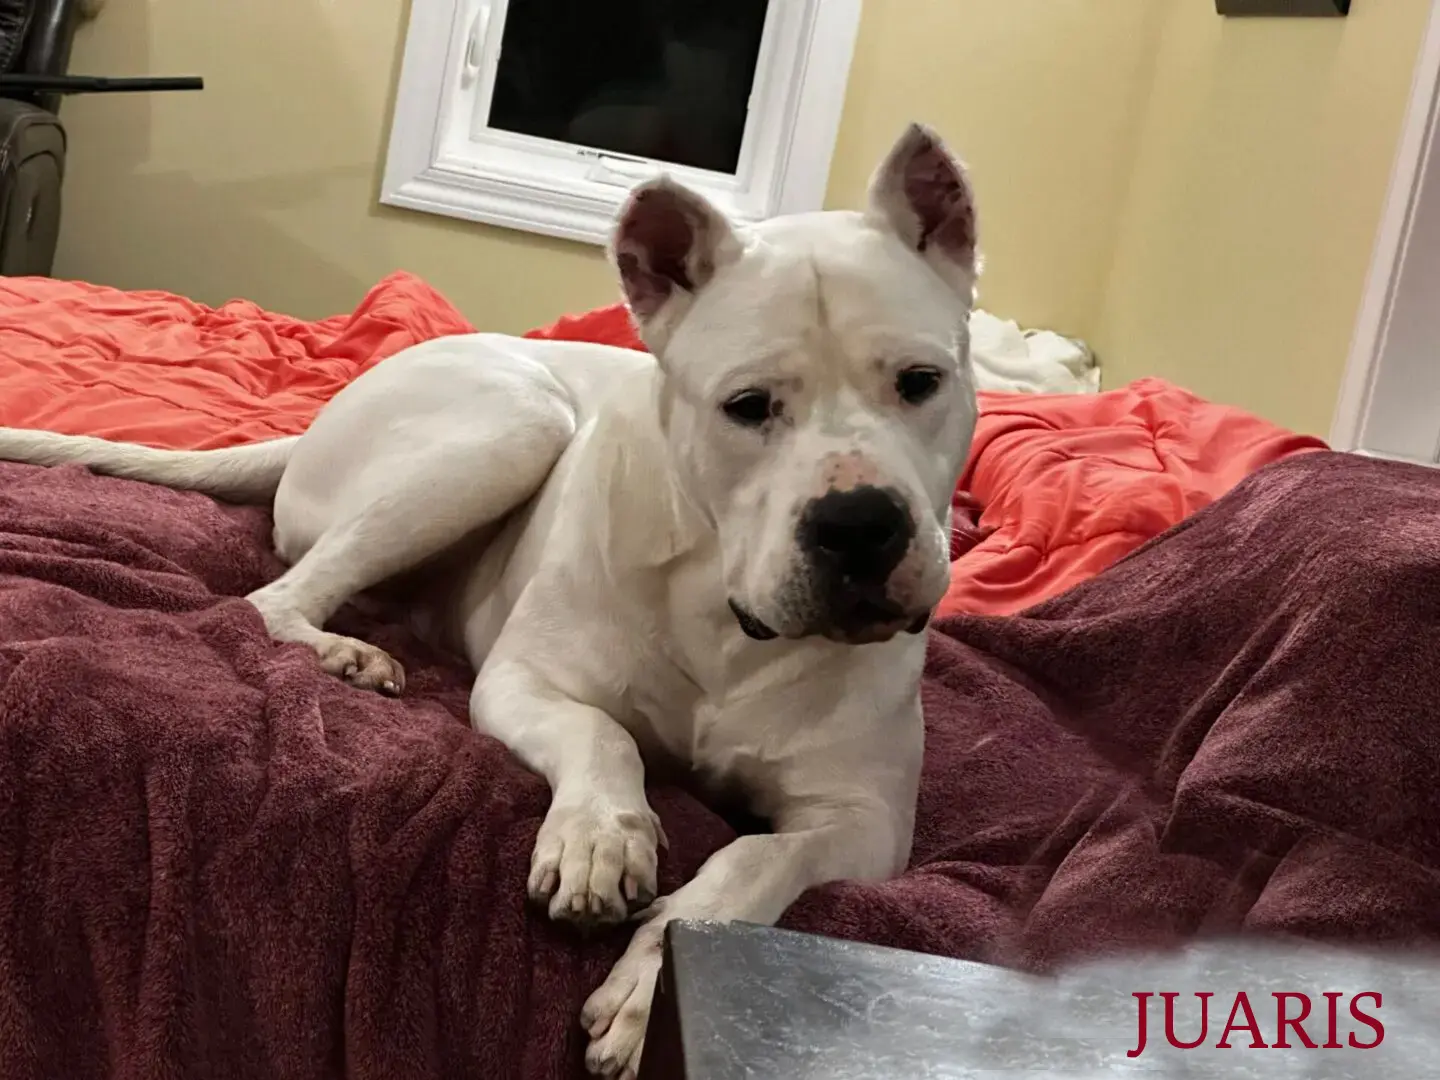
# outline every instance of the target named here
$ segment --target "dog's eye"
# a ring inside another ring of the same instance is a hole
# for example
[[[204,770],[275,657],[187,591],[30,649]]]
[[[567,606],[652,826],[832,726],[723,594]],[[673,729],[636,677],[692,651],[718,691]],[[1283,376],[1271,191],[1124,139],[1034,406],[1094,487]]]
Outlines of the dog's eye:
[[[934,395],[940,387],[943,377],[942,372],[937,369],[928,367],[912,367],[900,372],[896,379],[896,389],[903,400],[910,404],[920,404]]]
[[[772,397],[767,391],[755,389],[747,389],[736,394],[725,401],[722,407],[726,415],[733,421],[739,424],[752,427],[761,425],[772,416]]]

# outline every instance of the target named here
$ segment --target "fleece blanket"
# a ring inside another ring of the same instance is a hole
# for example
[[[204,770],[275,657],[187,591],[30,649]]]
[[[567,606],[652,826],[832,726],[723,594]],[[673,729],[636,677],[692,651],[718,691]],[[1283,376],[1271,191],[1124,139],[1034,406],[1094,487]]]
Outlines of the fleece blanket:
[[[300,432],[335,392],[383,358],[420,341],[473,329],[463,316],[425,282],[398,273],[378,284],[349,315],[309,323],[238,301],[214,309],[179,296],[41,279],[0,278],[0,423],[182,448],[225,446]],[[1092,576],[1134,547],[1214,500],[1255,469],[1295,453],[1324,448],[1321,441],[1292,434],[1238,409],[1207,402],[1163,380],[1147,379],[1101,394],[1045,395],[987,392],[980,395],[981,416],[963,485],[983,507],[983,545],[953,565],[951,585],[940,612],[1006,613],[1018,611]],[[532,335],[642,348],[622,307],[615,305],[562,319]],[[976,535],[960,535],[955,554],[970,547]]]
[[[548,802],[544,783],[463,722],[468,673],[458,660],[423,650],[383,614],[344,613],[340,629],[373,638],[407,664],[409,688],[401,701],[355,691],[322,674],[304,648],[273,645],[241,594],[276,573],[265,513],[68,469],[0,465],[0,956],[0,1056],[7,1080],[198,1077],[268,1080],[579,1077],[583,1040],[575,1012],[625,946],[623,930],[582,939],[524,907],[528,853]],[[808,893],[784,918],[794,928],[1039,970],[1100,950],[1163,945],[1217,932],[1282,933],[1339,941],[1416,942],[1440,935],[1440,737],[1433,715],[1440,640],[1440,474],[1348,456],[1315,452],[1265,467],[1216,503],[1088,582],[1017,617],[955,616],[934,626],[925,694],[928,742],[912,868],[892,883],[839,883]],[[650,793],[673,845],[661,859],[661,888],[671,890],[736,833],[731,824],[678,788]]]

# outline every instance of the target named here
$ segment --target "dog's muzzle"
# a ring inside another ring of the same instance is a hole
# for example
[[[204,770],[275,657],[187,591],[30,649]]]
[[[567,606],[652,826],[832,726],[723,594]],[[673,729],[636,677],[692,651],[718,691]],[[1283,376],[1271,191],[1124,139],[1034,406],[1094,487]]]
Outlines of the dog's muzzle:
[[[817,596],[826,615],[826,636],[839,641],[861,643],[887,640],[899,632],[922,633],[929,621],[929,611],[918,616],[901,608],[888,594],[889,579],[906,555],[915,539],[916,527],[905,499],[891,489],[867,485],[847,491],[832,491],[811,501],[802,512],[796,538],[815,575]]]
[[[801,513],[795,539],[806,561],[814,602],[814,619],[804,632],[817,633],[841,643],[861,644],[888,640],[900,632],[923,633],[931,613],[904,609],[887,595],[890,577],[909,551],[917,530],[907,505],[896,492],[873,486],[864,486],[846,492],[832,491],[809,502]],[[771,640],[781,635],[732,598],[729,604],[743,632],[754,640]]]

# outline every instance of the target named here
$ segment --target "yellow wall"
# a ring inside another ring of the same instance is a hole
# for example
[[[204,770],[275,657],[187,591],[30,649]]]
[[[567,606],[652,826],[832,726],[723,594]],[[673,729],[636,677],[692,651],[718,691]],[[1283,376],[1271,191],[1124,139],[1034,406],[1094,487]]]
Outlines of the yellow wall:
[[[401,2],[304,0],[111,0],[97,22],[81,30],[72,67],[88,73],[203,73],[208,87],[200,94],[72,99],[63,111],[73,139],[58,274],[135,287],[166,288],[212,303],[237,295],[308,317],[349,309],[368,285],[397,267],[425,275],[484,327],[513,332],[612,299],[614,290],[598,249],[377,206],[376,199],[406,14]],[[991,245],[986,301],[1028,319],[1083,329],[1096,309],[1117,219],[1124,144],[1140,118],[1145,35],[1156,0],[868,0],[833,174],[832,203],[855,206],[870,170],[909,119],[923,119],[942,129],[976,166]]]
[[[986,307],[1028,323],[1086,335],[1094,325],[1119,224],[1123,192],[1144,107],[1155,38],[1170,0],[866,0],[829,191],[832,206],[858,205],[872,168],[908,120],[922,119],[937,127],[973,168],[987,268],[980,286]]]
[[[830,186],[831,205],[856,205],[873,164],[908,119],[937,125],[976,170],[988,264],[981,299],[996,312],[1094,339],[1108,367],[1108,384],[1153,371],[1312,431],[1325,428],[1378,215],[1427,0],[1358,0],[1350,20],[1239,22],[1216,18],[1210,0],[867,0]],[[407,10],[404,4],[326,0],[111,0],[98,21],[80,31],[72,69],[105,74],[204,74],[208,89],[199,94],[71,99],[64,111],[72,146],[57,275],[172,290],[214,303],[238,295],[307,317],[349,309],[371,283],[397,267],[426,276],[483,327],[514,332],[611,299],[614,291],[598,249],[377,206],[376,197]]]
[[[1355,0],[1349,19],[1225,20],[1215,17],[1210,0],[1154,0],[1165,12],[1147,110],[1101,316],[1091,335],[1111,387],[1143,374],[1160,374],[1215,399],[1239,404],[1288,426],[1319,435],[1327,433],[1372,251],[1430,0]]]

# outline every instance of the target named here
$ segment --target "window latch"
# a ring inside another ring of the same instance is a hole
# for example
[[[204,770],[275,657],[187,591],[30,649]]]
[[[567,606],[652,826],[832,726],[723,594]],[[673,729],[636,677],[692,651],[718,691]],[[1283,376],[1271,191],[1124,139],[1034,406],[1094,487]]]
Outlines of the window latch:
[[[583,157],[594,159],[584,178],[589,181],[627,189],[659,175],[661,170],[654,162],[642,158],[617,155],[582,149],[578,153]]]

